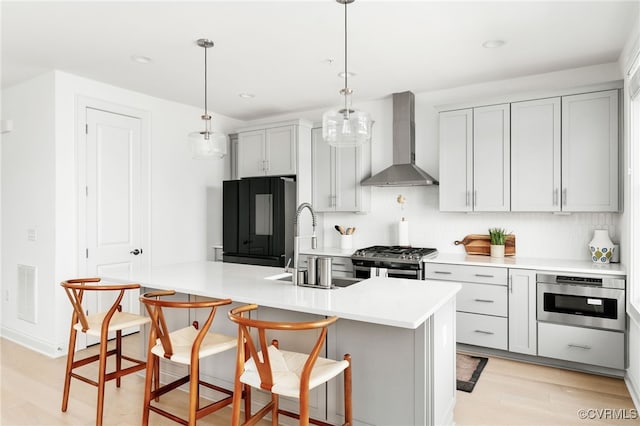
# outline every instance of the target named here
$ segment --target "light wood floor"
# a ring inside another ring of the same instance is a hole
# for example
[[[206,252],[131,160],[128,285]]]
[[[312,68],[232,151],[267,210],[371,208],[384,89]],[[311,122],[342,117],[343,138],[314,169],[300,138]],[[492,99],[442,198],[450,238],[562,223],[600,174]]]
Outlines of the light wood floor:
[[[582,421],[578,417],[578,409],[625,408],[630,415],[633,404],[622,380],[521,363],[491,357],[473,393],[458,392],[455,419],[457,425],[562,425],[585,424],[595,426],[605,424],[640,425],[640,420],[632,419],[613,421],[591,419]],[[65,414],[60,411],[65,358],[52,359],[0,338],[0,426],[35,425],[95,425],[95,409],[96,389],[76,380],[72,381],[69,408]],[[116,389],[114,381],[107,384],[104,425],[140,425],[143,379],[135,374],[123,378],[122,388]],[[226,408],[201,420],[198,425],[228,425],[230,410]],[[172,407],[184,407],[187,403],[186,394],[173,392],[162,398],[163,402]],[[176,425],[171,421],[151,413],[151,425]],[[125,348],[141,348],[137,336],[125,337]],[[85,352],[95,352],[95,347]],[[271,424],[264,421],[261,425]]]

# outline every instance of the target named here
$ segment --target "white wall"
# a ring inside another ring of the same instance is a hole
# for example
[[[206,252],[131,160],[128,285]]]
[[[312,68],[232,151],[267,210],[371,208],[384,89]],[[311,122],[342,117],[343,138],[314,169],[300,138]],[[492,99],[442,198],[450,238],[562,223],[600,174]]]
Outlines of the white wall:
[[[228,176],[229,160],[217,161],[192,160],[186,139],[188,133],[202,128],[201,109],[152,97],[61,72],[55,71],[3,91],[3,114],[14,119],[14,131],[4,140],[2,157],[3,253],[11,253],[2,257],[2,291],[14,296],[16,263],[33,264],[39,268],[38,281],[39,321],[35,326],[16,318],[14,306],[2,311],[2,335],[16,339],[47,354],[60,354],[66,343],[70,308],[59,282],[65,279],[77,276],[78,204],[75,196],[77,188],[76,129],[76,107],[80,96],[147,112],[151,118],[150,129],[150,223],[151,247],[145,247],[145,254],[151,256],[151,265],[157,265],[206,259],[207,187],[220,188],[223,176]],[[214,127],[226,133],[244,123],[214,113]],[[28,227],[38,229],[38,241],[34,243],[25,241]],[[214,212],[219,216],[217,233],[221,233],[221,212]],[[15,305],[15,298],[2,305]]]
[[[6,329],[28,336],[30,345],[41,351],[53,344],[55,333],[54,322],[50,320],[54,311],[52,301],[56,299],[56,292],[63,289],[55,287],[55,164],[53,160],[55,154],[54,73],[48,73],[32,80],[4,90],[2,96],[4,117],[12,119],[14,124],[13,132],[3,135],[2,150],[2,303],[2,318],[3,336]],[[17,319],[17,264],[29,265],[37,267],[36,297],[35,302],[38,307],[37,324]],[[27,229],[34,229],[37,233],[37,241],[27,241]]]
[[[470,233],[487,233],[487,227],[503,227],[515,233],[517,255],[524,257],[554,257],[568,259],[590,259],[586,244],[591,240],[594,228],[608,228],[612,238],[616,241],[620,238],[620,214],[587,214],[555,215],[548,213],[441,213],[438,206],[439,187],[372,188],[371,213],[364,215],[332,213],[324,213],[324,241],[326,246],[338,246],[338,237],[334,224],[358,227],[354,239],[354,247],[363,247],[375,244],[397,244],[397,223],[404,215],[410,222],[411,245],[437,247],[441,252],[464,253],[462,246],[456,246],[452,243]],[[553,95],[568,89],[614,82],[622,79],[618,64],[613,63],[501,81],[486,83],[434,92],[415,93],[416,103],[416,164],[435,177],[439,177],[438,113],[441,109],[488,104]],[[392,157],[392,101],[389,95],[383,99],[356,104],[355,107],[369,112],[375,122],[372,141],[372,168],[374,174],[390,165]],[[297,117],[319,122],[323,111],[316,110],[267,118],[253,123],[282,120]],[[407,200],[403,211],[395,201],[398,194],[403,194]]]

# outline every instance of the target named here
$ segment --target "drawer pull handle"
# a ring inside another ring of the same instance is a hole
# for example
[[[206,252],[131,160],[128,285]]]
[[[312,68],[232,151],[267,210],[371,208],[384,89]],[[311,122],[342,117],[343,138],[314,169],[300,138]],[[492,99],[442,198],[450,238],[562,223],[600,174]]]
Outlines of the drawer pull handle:
[[[477,333],[489,335],[494,335],[495,333],[490,331],[480,330],[474,330],[475,333]]]
[[[475,274],[476,277],[489,278],[494,278],[494,275],[486,274]]]
[[[568,344],[568,347],[573,348],[577,348],[586,350],[590,350],[591,348],[591,346],[586,345]]]
[[[494,300],[484,299],[475,299],[473,300],[477,302],[490,303],[494,303]]]
[[[434,271],[435,274],[438,274],[449,275],[453,272],[445,271]]]

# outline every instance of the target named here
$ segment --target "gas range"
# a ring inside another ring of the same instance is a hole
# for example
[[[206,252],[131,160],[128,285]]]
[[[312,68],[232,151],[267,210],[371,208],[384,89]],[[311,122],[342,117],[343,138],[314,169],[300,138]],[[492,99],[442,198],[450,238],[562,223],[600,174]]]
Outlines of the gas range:
[[[353,263],[365,266],[373,266],[384,267],[392,263],[416,264],[420,264],[423,260],[437,256],[438,252],[436,248],[423,248],[395,246],[374,246],[356,250],[351,257]]]

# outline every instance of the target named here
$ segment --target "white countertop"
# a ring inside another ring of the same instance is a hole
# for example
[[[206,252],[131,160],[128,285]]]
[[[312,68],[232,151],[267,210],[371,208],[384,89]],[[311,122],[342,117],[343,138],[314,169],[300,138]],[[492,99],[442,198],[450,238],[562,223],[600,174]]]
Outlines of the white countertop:
[[[290,282],[265,279],[265,277],[283,274],[283,269],[262,266],[202,261],[153,268],[149,273],[134,274],[130,277],[109,276],[102,279],[107,282],[137,282],[143,286],[158,289],[171,289],[181,293],[218,298],[231,298],[234,302],[251,303],[281,309],[330,316],[336,315],[341,318],[403,328],[415,329],[460,291],[460,284],[438,281],[425,281],[391,278],[373,278],[359,282],[346,288],[326,289],[293,286]]]
[[[507,256],[503,258],[494,258],[489,256],[443,253],[439,253],[436,258],[428,259],[424,262],[482,266],[492,266],[512,268],[530,269],[534,270],[556,272],[579,273],[587,273],[609,275],[626,275],[624,265],[619,263],[613,264],[598,264],[588,260],[545,259],[523,258],[516,256]]]

